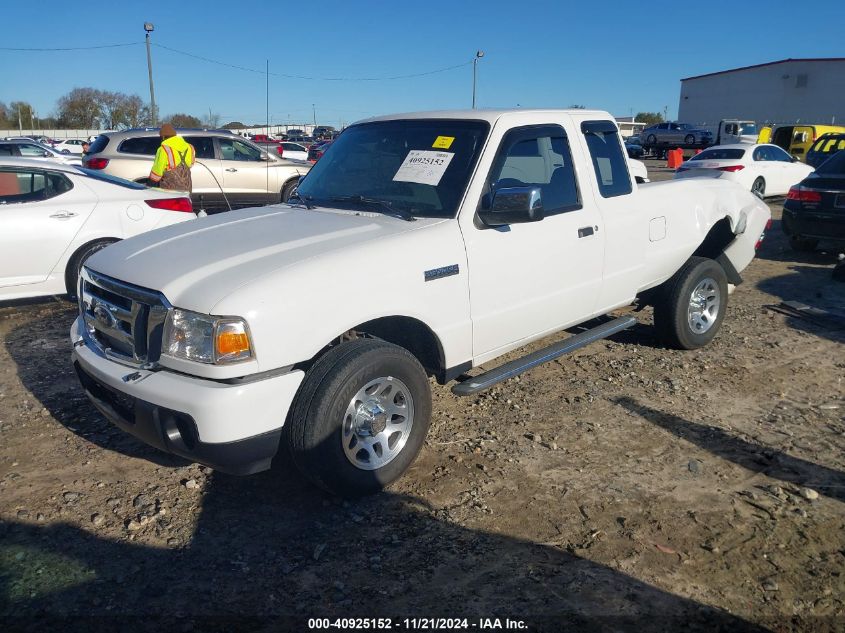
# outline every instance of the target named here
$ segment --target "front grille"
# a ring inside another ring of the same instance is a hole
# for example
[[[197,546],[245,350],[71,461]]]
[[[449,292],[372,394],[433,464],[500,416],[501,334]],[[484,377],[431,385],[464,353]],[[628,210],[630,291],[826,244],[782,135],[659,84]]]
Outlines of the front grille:
[[[88,341],[114,360],[135,365],[155,362],[159,360],[164,323],[169,305],[160,293],[118,281],[83,268],[80,281],[80,311],[83,317]]]

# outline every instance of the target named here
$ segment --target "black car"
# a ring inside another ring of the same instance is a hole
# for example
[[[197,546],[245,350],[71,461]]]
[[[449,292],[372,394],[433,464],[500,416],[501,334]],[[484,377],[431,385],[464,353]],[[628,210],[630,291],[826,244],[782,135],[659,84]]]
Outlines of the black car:
[[[834,154],[841,150],[845,150],[845,133],[825,133],[815,141],[807,152],[805,160],[807,164],[815,168],[819,166]]]
[[[638,143],[639,139],[634,137],[630,137],[625,140],[625,147],[629,158],[639,158],[643,157],[644,153],[644,148]]]
[[[820,241],[832,241],[845,244],[845,149],[835,154],[823,163],[805,179],[791,188],[785,201],[782,219],[782,229],[789,236],[792,249],[800,251],[813,251]]]

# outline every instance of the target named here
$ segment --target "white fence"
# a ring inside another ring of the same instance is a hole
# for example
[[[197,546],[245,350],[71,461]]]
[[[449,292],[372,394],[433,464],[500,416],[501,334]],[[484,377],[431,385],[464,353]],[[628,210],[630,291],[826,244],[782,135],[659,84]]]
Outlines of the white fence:
[[[9,129],[5,130],[0,130],[0,140],[7,137],[28,136],[45,136],[52,139],[86,139],[91,136],[95,136],[107,130],[91,129],[59,130],[55,129]]]

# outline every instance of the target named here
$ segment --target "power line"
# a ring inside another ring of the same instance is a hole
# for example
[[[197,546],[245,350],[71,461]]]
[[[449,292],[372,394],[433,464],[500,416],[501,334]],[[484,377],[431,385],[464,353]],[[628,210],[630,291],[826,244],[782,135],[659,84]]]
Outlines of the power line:
[[[436,74],[453,70],[470,65],[474,62],[471,60],[466,62],[443,68],[424,72],[403,75],[383,77],[323,77],[296,75],[281,73],[269,73],[270,75],[283,78],[304,80],[323,81],[387,81],[414,78]],[[260,70],[232,64],[197,55],[166,46],[158,43],[153,43],[152,45],[172,52],[203,61],[248,72],[260,74],[265,74],[265,72]]]
[[[0,50],[9,51],[38,52],[51,52],[55,51],[59,52],[85,50],[89,50],[124,47],[134,46],[142,44],[144,42],[130,42],[132,43],[115,44],[79,47],[43,48],[4,47],[0,47]]]

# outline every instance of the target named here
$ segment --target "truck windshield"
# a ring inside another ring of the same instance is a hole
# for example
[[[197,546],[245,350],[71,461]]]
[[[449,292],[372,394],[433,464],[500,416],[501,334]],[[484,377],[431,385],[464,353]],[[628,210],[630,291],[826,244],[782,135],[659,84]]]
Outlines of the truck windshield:
[[[740,135],[758,135],[757,124],[745,122],[741,124]]]
[[[362,206],[364,198],[370,209],[376,210],[373,201],[402,213],[420,217],[454,217],[489,131],[489,124],[483,121],[439,119],[383,121],[359,124],[346,129],[335,141],[299,184],[297,193],[304,202],[319,206]]]

